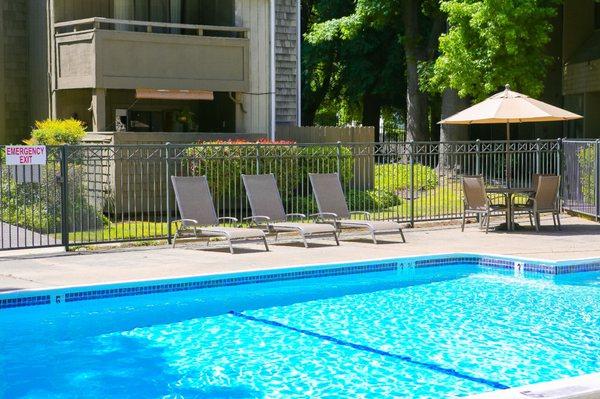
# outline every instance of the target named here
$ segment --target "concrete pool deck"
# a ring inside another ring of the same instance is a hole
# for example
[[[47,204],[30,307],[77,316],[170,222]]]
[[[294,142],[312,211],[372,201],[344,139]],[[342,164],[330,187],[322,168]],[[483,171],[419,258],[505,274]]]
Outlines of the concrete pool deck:
[[[556,231],[551,226],[551,220],[542,219],[543,229],[538,233],[528,230],[507,233],[492,231],[487,235],[474,224],[469,224],[463,234],[458,224],[422,224],[413,229],[405,228],[407,243],[401,243],[398,236],[382,236],[385,242],[375,245],[365,236],[361,239],[354,235],[343,235],[340,247],[325,239],[310,240],[310,249],[305,249],[298,240],[275,243],[270,239],[271,251],[267,253],[259,245],[253,244],[236,245],[236,255],[230,255],[226,247],[217,243],[208,247],[202,242],[185,243],[182,239],[175,250],[166,245],[150,247],[116,248],[91,251],[63,253],[31,254],[11,251],[0,254],[0,292],[94,284],[103,284],[124,281],[160,279],[261,269],[268,269],[302,265],[445,253],[481,253],[515,256],[543,260],[565,260],[589,258],[600,258],[600,223],[563,215],[563,231]]]

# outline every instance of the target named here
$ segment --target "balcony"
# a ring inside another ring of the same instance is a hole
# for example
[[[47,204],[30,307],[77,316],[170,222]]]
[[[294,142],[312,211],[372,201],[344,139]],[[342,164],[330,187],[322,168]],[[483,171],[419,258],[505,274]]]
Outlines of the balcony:
[[[121,89],[147,88],[152,89],[189,89],[238,92],[249,90],[249,44],[247,28],[118,20],[105,18],[91,18],[79,20],[55,23],[56,88],[60,90],[88,88]]]

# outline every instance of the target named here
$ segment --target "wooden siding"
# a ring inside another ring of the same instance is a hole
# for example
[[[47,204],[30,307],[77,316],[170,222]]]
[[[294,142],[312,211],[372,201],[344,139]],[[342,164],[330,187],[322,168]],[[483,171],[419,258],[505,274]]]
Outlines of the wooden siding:
[[[269,132],[270,112],[270,39],[269,35],[270,23],[269,0],[236,0],[236,26],[241,26],[249,28],[249,52],[250,56],[249,71],[249,94],[239,93],[238,99],[244,106],[237,106],[236,117],[236,132],[267,134]]]
[[[578,94],[588,92],[600,91],[600,60],[594,60],[589,62],[570,64],[565,65],[563,76],[563,95]]]
[[[373,142],[374,138],[374,127],[336,127],[310,126],[303,126],[277,125],[276,138],[280,140],[291,140],[300,143],[334,143],[338,141],[345,142]]]
[[[99,30],[66,34],[57,37],[57,47],[58,89],[89,88],[124,89],[148,88],[157,89],[193,89],[217,91],[243,91],[248,89],[248,39],[238,38],[207,37]]]

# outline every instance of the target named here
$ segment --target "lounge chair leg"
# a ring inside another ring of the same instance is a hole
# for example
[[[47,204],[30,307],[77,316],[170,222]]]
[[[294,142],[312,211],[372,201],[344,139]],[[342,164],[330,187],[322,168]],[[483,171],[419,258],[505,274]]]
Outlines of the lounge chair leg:
[[[528,212],[529,220],[532,227],[534,226],[534,225],[532,217],[532,213],[530,212]]]
[[[377,244],[377,240],[376,238],[375,231],[371,231],[372,239],[374,244]]]
[[[552,213],[553,222],[553,226],[556,231],[557,227],[555,213]]]
[[[537,232],[539,232],[540,226],[540,217],[539,213],[537,213],[534,215],[535,221],[535,228]]]
[[[172,248],[175,248],[176,241],[178,237],[178,233],[177,231],[173,237],[172,244]]]
[[[464,232],[465,224],[466,217],[466,213],[464,212],[463,211],[462,220],[462,232]]]
[[[556,216],[556,218],[558,226],[558,230],[562,230],[562,226],[561,225],[559,213],[557,211]]]
[[[305,248],[309,248],[307,240],[304,234],[302,232],[301,234],[304,244]]]
[[[275,237],[274,241],[277,242],[278,240],[278,232],[275,232]]]
[[[403,230],[401,229],[399,230],[402,240],[403,243],[406,243],[405,236],[404,237]]]
[[[335,232],[333,234],[337,247],[338,246],[340,245],[337,233]]]
[[[485,231],[487,235],[489,231],[490,216],[491,215],[487,214],[485,215],[486,221],[486,227]]]
[[[263,237],[262,239],[266,250],[268,253],[269,249],[269,248],[266,237]]]
[[[228,242],[231,255],[232,254],[234,254],[234,249],[231,241],[229,238]]]

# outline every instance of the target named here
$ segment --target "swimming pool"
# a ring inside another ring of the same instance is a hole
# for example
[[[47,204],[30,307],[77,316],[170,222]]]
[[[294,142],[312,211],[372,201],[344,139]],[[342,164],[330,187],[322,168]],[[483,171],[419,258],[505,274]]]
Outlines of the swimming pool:
[[[13,398],[115,398],[289,398],[293,397],[350,398],[396,397],[421,399],[464,396],[600,371],[600,266],[596,263],[571,266],[527,263],[462,255],[449,257],[384,260],[359,263],[164,281],[0,295],[0,376],[0,397]]]

